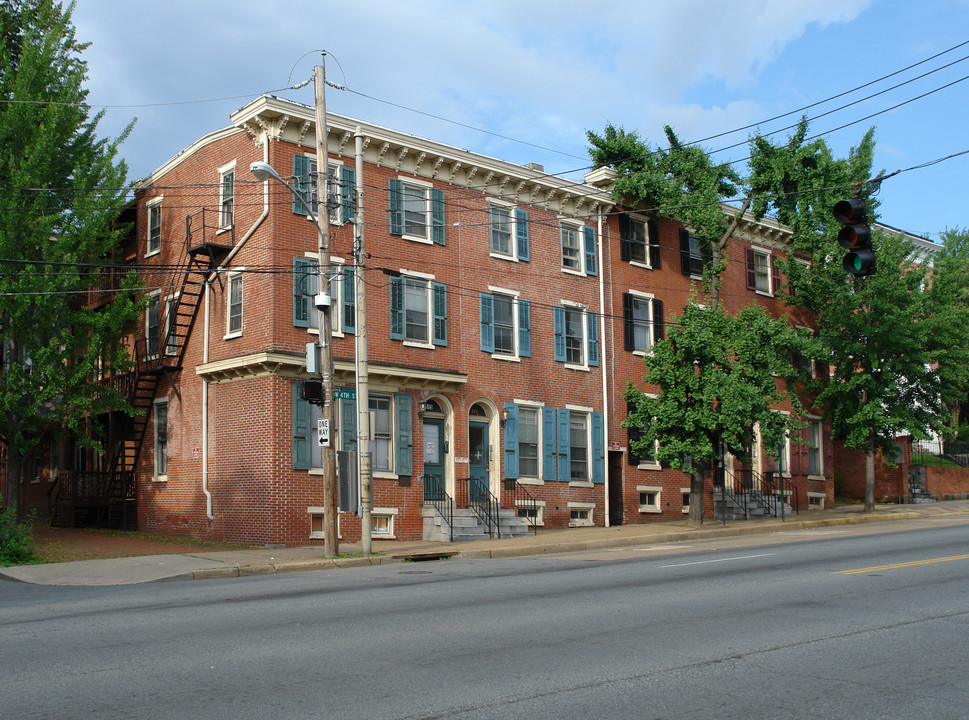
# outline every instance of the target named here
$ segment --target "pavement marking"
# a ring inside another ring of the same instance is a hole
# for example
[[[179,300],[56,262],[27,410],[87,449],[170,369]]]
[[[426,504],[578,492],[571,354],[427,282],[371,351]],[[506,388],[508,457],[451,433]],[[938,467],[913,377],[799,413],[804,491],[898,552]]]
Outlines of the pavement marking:
[[[765,553],[753,555],[742,556],[712,560],[708,560],[675,564],[660,566],[662,568],[670,568],[723,562],[739,560],[743,560],[771,556],[776,555],[776,553]]]
[[[832,572],[831,574],[842,574],[849,575],[877,571],[903,568],[959,560],[969,559],[969,553],[961,555],[927,559],[923,560],[877,566]]]

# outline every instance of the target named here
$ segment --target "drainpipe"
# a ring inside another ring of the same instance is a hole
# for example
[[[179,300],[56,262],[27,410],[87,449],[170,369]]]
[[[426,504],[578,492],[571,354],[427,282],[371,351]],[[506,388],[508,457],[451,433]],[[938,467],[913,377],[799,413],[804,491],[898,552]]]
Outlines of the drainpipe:
[[[206,516],[210,521],[214,521],[212,494],[208,486],[209,473],[208,466],[208,396],[209,383],[207,379],[203,378],[202,405],[202,491],[206,499]],[[268,183],[264,183],[264,207],[261,214],[239,242],[216,269],[216,273],[223,272],[238,252],[269,215],[269,192]],[[208,363],[209,359],[210,294],[212,277],[205,284],[203,352],[203,364]],[[268,136],[264,136],[263,151],[263,160],[268,162]]]
[[[603,246],[603,211],[600,205],[597,221],[597,232],[599,263],[599,302],[601,318],[599,323],[600,343],[600,364],[602,375],[603,415],[604,487],[604,523],[606,527],[610,527],[610,506],[608,472],[609,467],[607,442],[609,435],[609,394],[606,337],[605,286],[605,277],[606,267]]]

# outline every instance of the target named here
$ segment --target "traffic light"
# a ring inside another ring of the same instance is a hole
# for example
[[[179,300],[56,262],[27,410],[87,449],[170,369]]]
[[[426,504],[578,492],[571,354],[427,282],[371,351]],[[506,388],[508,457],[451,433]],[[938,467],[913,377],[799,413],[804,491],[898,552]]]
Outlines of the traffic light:
[[[843,226],[838,233],[838,243],[849,251],[842,260],[845,272],[855,276],[864,276],[873,275],[876,271],[876,264],[865,202],[860,198],[857,197],[840,201],[834,205],[833,214],[836,220]]]
[[[325,404],[325,395],[321,380],[303,380],[301,387],[301,396],[304,401],[322,406]]]

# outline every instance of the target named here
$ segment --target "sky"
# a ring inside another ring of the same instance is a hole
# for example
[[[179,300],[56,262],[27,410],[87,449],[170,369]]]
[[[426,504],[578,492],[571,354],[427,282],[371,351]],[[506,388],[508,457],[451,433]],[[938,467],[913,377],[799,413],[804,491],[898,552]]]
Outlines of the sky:
[[[663,125],[671,125],[683,142],[697,141],[719,161],[733,161],[744,171],[748,136],[759,131],[782,141],[802,114],[812,118],[811,132],[825,137],[837,156],[845,156],[871,126],[876,126],[875,171],[903,171],[881,183],[881,222],[937,242],[944,229],[969,227],[964,178],[969,177],[969,42],[969,0],[609,0],[377,0],[280,2],[276,0],[129,0],[122,9],[115,0],[77,0],[73,16],[78,40],[92,43],[82,56],[88,65],[89,104],[106,112],[99,128],[102,136],[116,137],[134,117],[138,121],[121,147],[132,180],[146,176],[202,136],[229,125],[230,114],[265,92],[312,106],[313,83],[296,90],[285,89],[310,78],[324,51],[327,79],[348,89],[327,88],[327,110],[508,161],[541,163],[546,171],[577,180],[590,168],[586,131],[601,132],[607,123],[637,133],[653,146],[663,144]]]

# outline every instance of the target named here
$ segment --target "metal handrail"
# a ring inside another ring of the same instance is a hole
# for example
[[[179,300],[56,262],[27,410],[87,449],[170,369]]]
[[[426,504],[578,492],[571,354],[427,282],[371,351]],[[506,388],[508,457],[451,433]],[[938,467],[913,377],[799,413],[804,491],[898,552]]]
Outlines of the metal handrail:
[[[442,476],[434,474],[420,476],[424,489],[423,503],[434,507],[442,518],[448,525],[449,541],[453,541],[454,501],[446,492]]]
[[[501,501],[502,499],[503,507],[514,509],[517,516],[524,518],[532,528],[533,534],[537,534],[538,526],[538,503],[525,487],[519,484],[517,480],[505,478]],[[523,517],[518,513],[523,509],[527,511]]]
[[[474,511],[482,522],[486,525],[489,537],[501,537],[501,531],[498,513],[499,505],[498,499],[491,493],[487,483],[479,478],[468,478],[457,483],[459,488],[467,487],[467,506]]]

